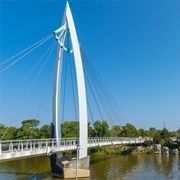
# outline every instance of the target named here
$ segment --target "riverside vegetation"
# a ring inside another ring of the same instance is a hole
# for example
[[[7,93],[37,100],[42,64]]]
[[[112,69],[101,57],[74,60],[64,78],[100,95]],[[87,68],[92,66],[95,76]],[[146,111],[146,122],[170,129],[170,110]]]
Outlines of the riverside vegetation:
[[[119,146],[121,145],[115,146],[101,147],[93,148],[89,149],[89,153],[106,154],[128,154],[133,152],[150,154],[156,151],[153,147],[153,144],[160,144],[167,147],[171,150],[176,148],[180,153],[180,130],[175,131],[171,132],[164,128],[162,130],[158,130],[152,126],[149,130],[140,129],[136,129],[134,125],[128,123],[124,126],[113,125],[110,129],[107,121],[96,120],[92,126],[88,122],[88,137],[140,137],[145,138],[152,137],[154,141],[150,140],[145,141],[142,146]],[[38,127],[40,122],[39,120],[33,119],[23,120],[20,128],[9,126],[11,127],[7,127],[0,123],[0,138],[4,140],[32,139],[42,139],[49,138],[50,132],[50,125],[45,125],[40,128]],[[78,137],[79,133],[79,122],[75,121],[67,121],[61,124],[62,138],[74,138]]]

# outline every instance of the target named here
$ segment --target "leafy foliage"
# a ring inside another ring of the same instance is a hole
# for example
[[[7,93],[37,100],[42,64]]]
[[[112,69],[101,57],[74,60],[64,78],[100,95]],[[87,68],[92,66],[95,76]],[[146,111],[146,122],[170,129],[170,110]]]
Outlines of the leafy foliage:
[[[163,130],[158,130],[153,127],[149,128],[149,130],[145,130],[141,128],[141,129],[137,130],[135,126],[129,123],[128,123],[124,126],[121,127],[117,125],[115,125],[110,128],[107,122],[98,120],[97,119],[92,126],[89,122],[88,125],[88,137],[140,137],[138,136],[145,137],[153,137],[155,143],[159,143],[163,144],[167,146],[171,149],[174,148],[178,148],[179,150],[180,145],[179,141],[175,143],[175,142],[172,141],[171,137],[175,137],[180,138],[180,134],[178,131],[174,132],[170,132],[165,128],[161,129]],[[1,124],[0,125],[0,139],[6,140],[25,139],[42,139],[49,138],[50,136],[50,127],[49,125],[45,125],[40,128],[38,128],[40,121],[35,119],[30,119],[28,120],[24,120],[22,121],[22,125],[20,128],[12,127],[6,127],[5,125]],[[79,122],[75,121],[67,121],[61,124],[61,129],[62,137],[65,138],[78,138],[79,136]],[[145,141],[144,145],[147,146],[151,145],[152,141]],[[99,147],[98,152],[99,153],[103,151],[105,150]],[[90,151],[94,151],[93,149]]]
[[[61,127],[62,137],[65,138],[72,138],[79,137],[79,122],[75,121],[68,121],[64,122],[62,125],[61,123]]]
[[[139,131],[134,127],[136,126],[131,125],[133,124],[127,123],[125,127],[124,125],[122,128],[122,136],[125,137],[138,137],[140,135]]]
[[[106,121],[102,121],[102,122],[98,120],[98,122],[97,120],[94,124],[93,123],[94,127],[95,136],[100,137],[111,137],[111,132],[110,132],[108,123]]]

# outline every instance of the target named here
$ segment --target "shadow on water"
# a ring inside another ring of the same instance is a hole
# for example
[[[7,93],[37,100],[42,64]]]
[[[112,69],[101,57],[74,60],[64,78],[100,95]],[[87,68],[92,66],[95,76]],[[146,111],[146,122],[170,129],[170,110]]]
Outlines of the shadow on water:
[[[112,161],[112,159],[116,159],[118,156],[122,156],[123,154],[123,156],[131,154],[134,150],[132,147],[131,149],[129,149],[125,151],[122,152],[122,154],[115,154],[109,155],[111,154],[106,155],[108,154],[96,155],[91,155],[90,161],[90,165],[92,165],[96,163],[97,163],[111,159]]]
[[[112,157],[114,156],[100,155],[93,155],[95,156],[91,156],[90,162],[90,166],[91,165],[98,163],[103,162],[107,160],[117,158],[117,156]]]

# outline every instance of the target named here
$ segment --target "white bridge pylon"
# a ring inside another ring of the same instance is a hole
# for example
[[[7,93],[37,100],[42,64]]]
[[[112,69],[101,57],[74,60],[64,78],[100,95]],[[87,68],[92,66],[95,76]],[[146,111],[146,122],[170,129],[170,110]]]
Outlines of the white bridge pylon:
[[[61,79],[63,55],[64,50],[71,52],[74,54],[75,67],[76,71],[77,85],[78,98],[79,114],[79,145],[83,147],[79,149],[79,158],[83,158],[87,156],[88,131],[87,112],[86,91],[85,86],[84,75],[80,50],[78,39],[74,23],[71,11],[69,5],[67,1],[61,27],[55,31],[53,33],[58,41],[59,45],[57,53],[55,72],[54,86],[53,109],[53,118],[52,122],[54,126],[54,133],[53,135],[55,139],[56,137],[57,143],[59,138],[61,138],[60,121],[59,123],[58,116],[59,102],[60,102],[59,98],[60,90],[59,86]],[[64,46],[64,43],[66,36],[67,31],[69,31],[71,41],[72,45],[72,49],[71,51],[67,50]]]

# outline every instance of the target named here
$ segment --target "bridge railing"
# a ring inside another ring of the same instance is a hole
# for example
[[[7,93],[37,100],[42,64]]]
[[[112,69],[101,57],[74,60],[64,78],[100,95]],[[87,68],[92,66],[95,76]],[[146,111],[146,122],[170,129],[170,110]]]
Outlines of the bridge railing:
[[[106,145],[124,144],[137,144],[142,143],[146,140],[144,138],[140,138],[126,137],[102,137],[100,138],[96,137],[92,137],[94,138],[90,138],[89,137],[88,142],[89,147],[101,146]]]
[[[22,152],[30,150],[31,151],[35,150],[46,149],[48,152],[48,148],[51,147],[53,150],[55,146],[56,147],[76,147],[79,143],[78,138],[61,138],[57,140],[52,138],[50,139],[38,139],[18,140],[14,140],[0,141],[0,155],[3,153],[7,153]],[[140,143],[144,142],[145,139],[141,138],[121,137],[100,137],[102,138],[96,137],[92,137],[94,138],[88,138],[88,147],[92,147],[108,145],[123,144],[131,144]]]
[[[0,141],[0,155],[4,152],[15,152],[39,149],[44,149],[48,147],[52,147],[52,148],[56,146],[76,146],[77,143],[78,145],[78,140],[75,138],[62,138],[58,139],[58,141],[55,139],[37,139],[19,140],[14,140]]]

